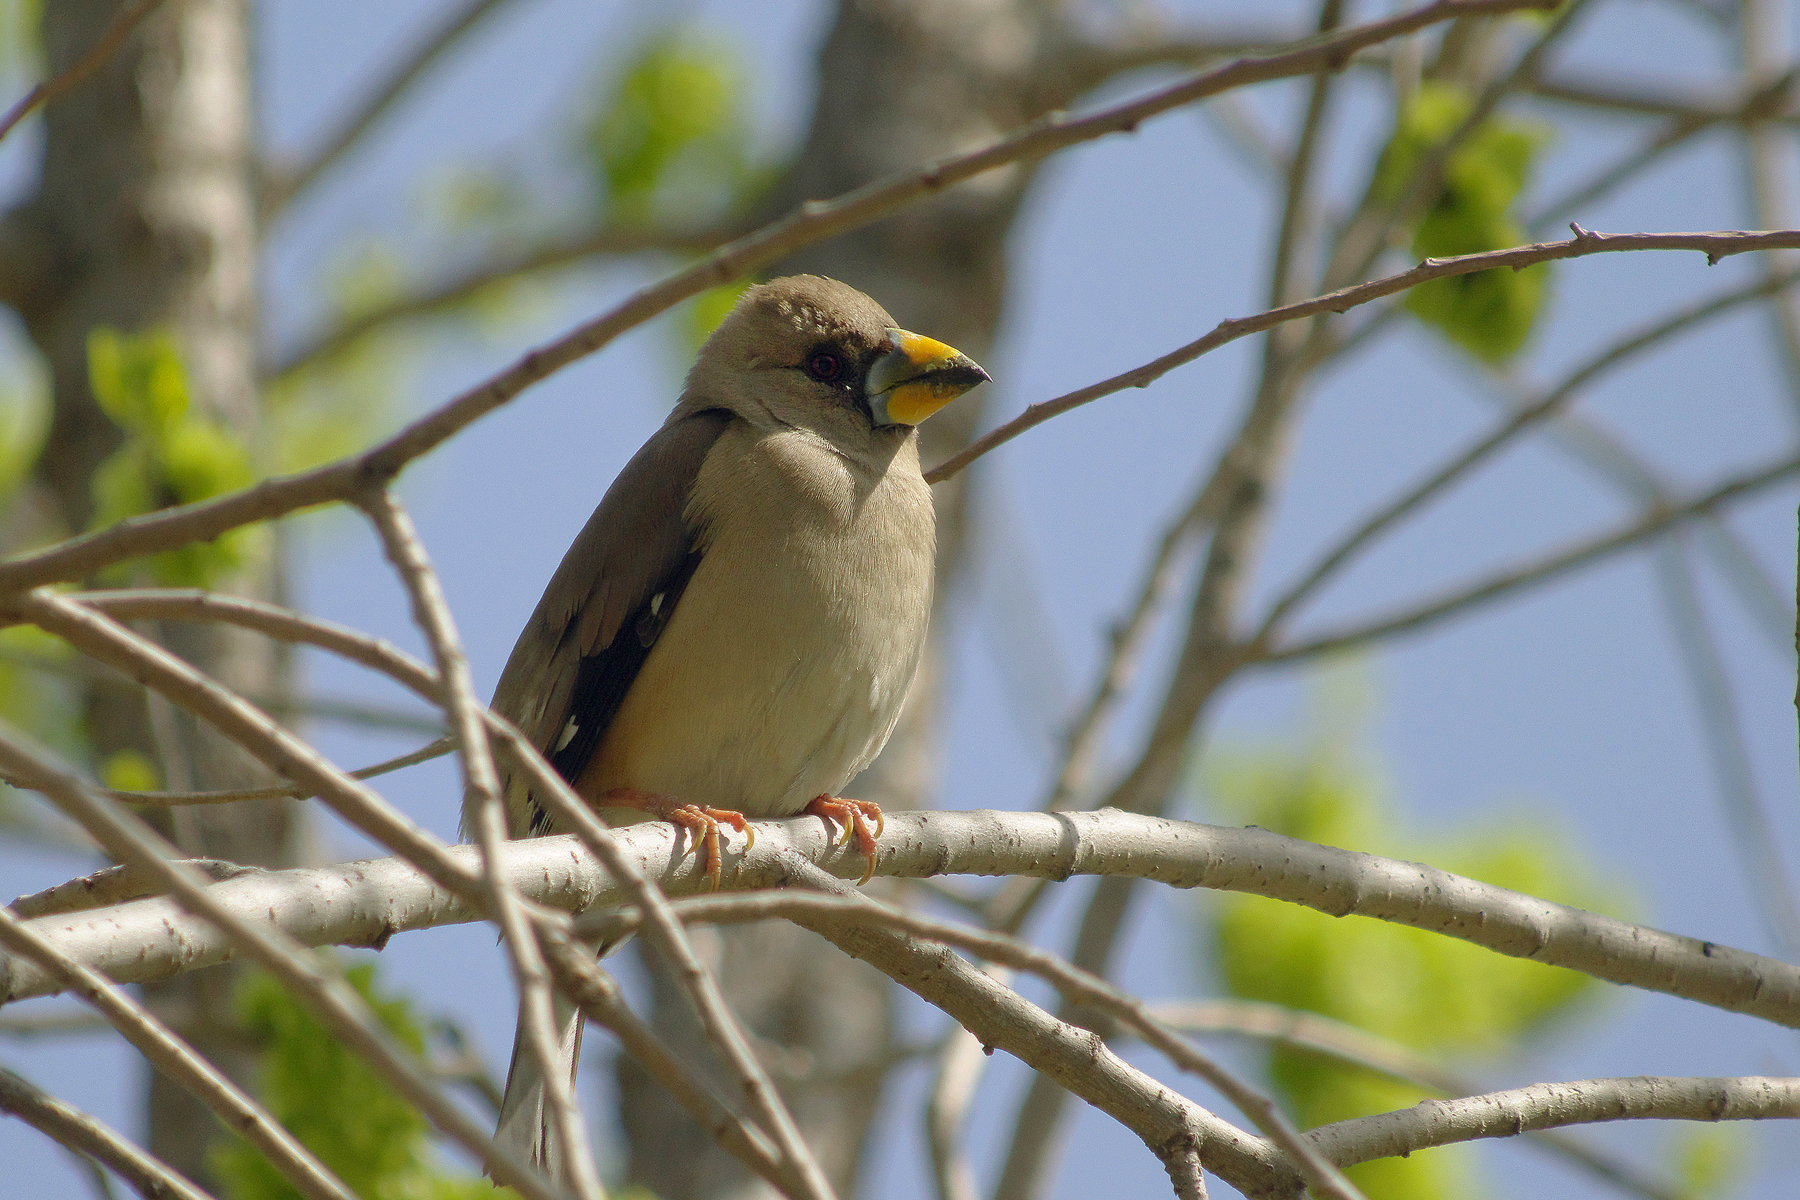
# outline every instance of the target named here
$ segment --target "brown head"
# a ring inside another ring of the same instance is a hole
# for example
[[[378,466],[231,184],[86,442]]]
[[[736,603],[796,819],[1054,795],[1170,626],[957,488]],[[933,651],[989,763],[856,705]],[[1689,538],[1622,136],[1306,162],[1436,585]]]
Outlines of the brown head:
[[[751,287],[706,343],[688,377],[685,395],[728,407],[753,424],[807,429],[844,448],[865,444],[877,430],[891,429],[902,435],[957,396],[989,378],[982,368],[946,344],[898,328],[888,313],[866,295],[838,281],[818,276],[792,276]]]

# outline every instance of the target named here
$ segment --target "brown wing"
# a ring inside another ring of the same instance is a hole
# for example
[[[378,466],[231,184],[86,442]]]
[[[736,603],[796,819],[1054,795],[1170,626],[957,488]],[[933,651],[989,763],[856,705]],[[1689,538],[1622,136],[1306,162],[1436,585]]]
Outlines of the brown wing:
[[[575,780],[604,735],[699,560],[694,534],[683,515],[698,469],[733,416],[726,411],[706,409],[679,416],[653,435],[623,469],[565,555],[515,645],[496,688],[492,708],[519,727],[569,781]],[[519,780],[505,780],[509,833],[520,838],[547,831],[545,812]]]

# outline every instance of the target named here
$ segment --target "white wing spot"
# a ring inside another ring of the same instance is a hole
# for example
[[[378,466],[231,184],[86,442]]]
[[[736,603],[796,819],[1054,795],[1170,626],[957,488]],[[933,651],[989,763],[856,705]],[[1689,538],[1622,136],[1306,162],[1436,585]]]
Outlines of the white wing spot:
[[[666,594],[659,592],[651,598],[649,607],[652,616],[658,616]]]
[[[577,734],[579,727],[577,719],[572,715],[565,724],[552,753],[560,752],[567,747]]]

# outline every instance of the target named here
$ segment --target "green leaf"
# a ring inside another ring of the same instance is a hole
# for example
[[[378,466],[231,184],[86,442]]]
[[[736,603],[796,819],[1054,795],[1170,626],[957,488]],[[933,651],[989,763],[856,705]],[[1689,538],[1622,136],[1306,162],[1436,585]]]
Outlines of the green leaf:
[[[747,175],[745,148],[750,136],[742,115],[746,110],[745,75],[735,51],[728,44],[685,30],[663,30],[645,41],[620,73],[616,84],[587,125],[586,142],[604,196],[616,221],[646,223],[653,213],[666,224],[672,211],[691,218],[700,210],[728,205],[738,197]]]
[[[172,336],[161,331],[132,335],[96,327],[88,341],[90,384],[100,406],[126,435],[124,443],[97,467],[89,483],[95,509],[90,527],[99,528],[159,508],[198,501],[248,486],[258,477],[249,450],[224,425],[191,407],[185,370]],[[166,586],[214,586],[220,578],[241,569],[267,540],[264,531],[240,528],[209,543],[195,543],[156,556],[148,562],[152,580]]]
[[[1510,213],[1548,136],[1538,126],[1491,116],[1471,133],[1443,164],[1443,191],[1413,227],[1412,250],[1420,259],[1477,253],[1522,244],[1527,235]],[[1516,355],[1528,339],[1542,304],[1548,269],[1544,263],[1518,271],[1499,269],[1432,281],[1414,288],[1405,301],[1408,310],[1484,362],[1500,363]],[[1378,161],[1372,193],[1386,203],[1398,202],[1424,159],[1463,123],[1473,104],[1466,92],[1450,84],[1429,82],[1420,87],[1399,115],[1396,131]]]
[[[109,755],[100,765],[98,776],[105,787],[122,791],[153,791],[161,787],[161,776],[154,763],[140,750],[124,749]]]
[[[115,423],[128,432],[161,435],[186,413],[189,403],[186,374],[173,338],[166,330],[133,335],[98,326],[89,333],[88,356],[90,386],[100,407]]]
[[[1686,1127],[1678,1130],[1672,1149],[1672,1174],[1676,1181],[1677,1194],[1688,1200],[1701,1200],[1728,1195],[1749,1172],[1751,1140],[1746,1129],[1740,1125],[1721,1124],[1709,1127]]]
[[[240,1022],[265,1048],[260,1073],[260,1096],[273,1115],[364,1200],[455,1200],[512,1195],[474,1177],[444,1173],[431,1159],[427,1122],[267,974],[247,972],[236,997]],[[246,1142],[234,1141],[217,1150],[212,1163],[231,1200],[292,1200],[300,1194]],[[424,1051],[424,1038],[409,1001],[377,992],[374,963],[352,966],[344,975],[403,1047],[418,1055]]]

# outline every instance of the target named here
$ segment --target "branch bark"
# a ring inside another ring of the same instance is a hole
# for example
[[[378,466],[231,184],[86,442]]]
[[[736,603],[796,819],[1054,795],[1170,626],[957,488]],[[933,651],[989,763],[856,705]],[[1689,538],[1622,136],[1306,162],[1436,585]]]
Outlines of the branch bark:
[[[878,853],[877,875],[912,879],[946,874],[1025,875],[1060,880],[1083,874],[1145,879],[1180,888],[1219,888],[1302,904],[1336,916],[1362,915],[1456,937],[1501,952],[1800,1029],[1800,969],[1777,960],[1530,897],[1425,866],[1305,842],[1254,828],[1234,829],[1105,810],[1056,814],[978,811],[892,813]],[[306,945],[381,946],[397,932],[481,919],[474,906],[402,859],[381,859],[332,867],[258,873],[210,885],[206,895],[245,921],[284,931]],[[167,976],[231,957],[231,942],[168,899],[149,899],[94,912],[41,918],[32,925],[81,962],[123,983]],[[506,867],[513,884],[531,901],[573,911],[632,903],[632,899],[573,835],[519,842]],[[819,821],[756,821],[756,846],[727,858],[727,888],[777,887],[788,875],[787,854],[796,854],[841,879],[858,879],[867,861]],[[610,830],[625,861],[673,895],[699,894],[709,885],[684,837],[662,822]],[[0,959],[0,1003],[59,990],[44,971],[11,957]],[[463,872],[474,873],[476,850],[460,845],[443,851]]]

